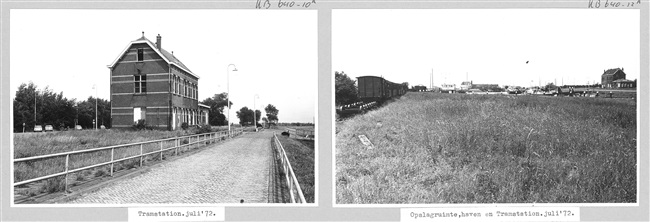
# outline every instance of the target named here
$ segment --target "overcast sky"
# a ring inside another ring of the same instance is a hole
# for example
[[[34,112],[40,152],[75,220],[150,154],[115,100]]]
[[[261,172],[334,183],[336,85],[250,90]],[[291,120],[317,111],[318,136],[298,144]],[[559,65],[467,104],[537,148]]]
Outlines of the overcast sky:
[[[343,71],[352,77],[368,75],[381,76],[392,82],[429,86],[430,73],[434,73],[434,86],[444,83],[459,84],[467,78],[477,83],[526,86],[535,85],[541,80],[542,84],[555,81],[559,84],[581,84],[600,82],[604,69],[622,67],[630,80],[638,79],[640,70],[639,31],[639,10],[633,9],[622,10],[554,9],[407,9],[403,10],[333,10],[332,21],[332,51],[333,71]]]
[[[234,63],[239,71],[230,73],[230,89],[231,99],[234,103],[230,119],[237,120],[234,112],[244,106],[252,108],[255,94],[259,94],[256,105],[264,114],[263,106],[273,103],[279,110],[279,122],[314,122],[317,91],[317,26],[316,11],[258,10],[21,10],[12,9],[11,14],[10,32],[11,64],[10,73],[12,99],[20,84],[32,81],[41,89],[47,86],[55,92],[63,92],[64,97],[84,100],[95,93],[91,86],[98,84],[98,98],[109,99],[110,70],[106,67],[115,60],[130,42],[141,37],[144,30],[145,37],[155,43],[157,34],[162,35],[162,47],[176,56],[193,72],[199,76],[199,101],[218,93],[225,92],[227,88],[227,66]]]

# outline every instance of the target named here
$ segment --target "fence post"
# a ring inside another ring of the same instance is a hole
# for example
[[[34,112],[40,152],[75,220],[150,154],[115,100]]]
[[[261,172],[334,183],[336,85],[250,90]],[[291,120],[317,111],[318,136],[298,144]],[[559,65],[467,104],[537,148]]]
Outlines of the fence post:
[[[163,144],[161,140],[160,145],[160,159],[162,162],[163,158]]]
[[[67,192],[68,190],[68,178],[69,164],[68,166],[69,162],[69,154],[66,155],[65,172],[66,172],[65,177],[65,186],[64,191]]]
[[[114,162],[114,148],[111,148],[111,163],[110,174],[111,178],[113,175],[114,165],[113,160]]]
[[[140,167],[142,167],[143,159],[143,155],[142,157],[143,153],[143,144],[140,144]]]
[[[179,140],[178,139],[174,139],[175,147],[175,153],[176,157],[178,155],[178,151],[179,145],[178,146],[179,142],[178,142]]]

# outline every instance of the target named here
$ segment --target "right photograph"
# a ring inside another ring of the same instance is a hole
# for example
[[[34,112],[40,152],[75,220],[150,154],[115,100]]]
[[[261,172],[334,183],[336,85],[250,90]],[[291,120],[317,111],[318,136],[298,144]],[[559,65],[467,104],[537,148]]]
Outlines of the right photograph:
[[[591,10],[587,9],[399,9],[387,10],[343,9],[332,11],[332,67],[335,97],[334,168],[335,204],[451,204],[540,203],[605,204],[638,203],[638,81],[640,77],[640,10],[632,9]]]

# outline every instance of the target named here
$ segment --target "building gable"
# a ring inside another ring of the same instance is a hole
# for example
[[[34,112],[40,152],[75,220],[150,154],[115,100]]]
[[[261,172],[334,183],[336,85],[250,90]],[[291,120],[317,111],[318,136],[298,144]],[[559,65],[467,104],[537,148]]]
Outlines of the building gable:
[[[190,71],[183,63],[172,54],[163,49],[158,49],[154,43],[143,37],[129,43],[125,48],[119,55],[111,64],[106,67],[113,68],[129,51],[133,45],[143,44],[148,46],[148,48],[152,50],[161,58],[168,64],[175,66],[189,74],[194,77],[198,79],[199,76]]]

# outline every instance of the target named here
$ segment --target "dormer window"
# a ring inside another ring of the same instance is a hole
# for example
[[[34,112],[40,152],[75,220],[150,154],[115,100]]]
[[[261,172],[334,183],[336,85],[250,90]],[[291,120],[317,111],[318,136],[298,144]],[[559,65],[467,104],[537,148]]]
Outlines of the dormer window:
[[[138,48],[137,51],[137,61],[143,61],[144,55],[143,57],[144,51],[143,53],[144,49],[142,48]]]

